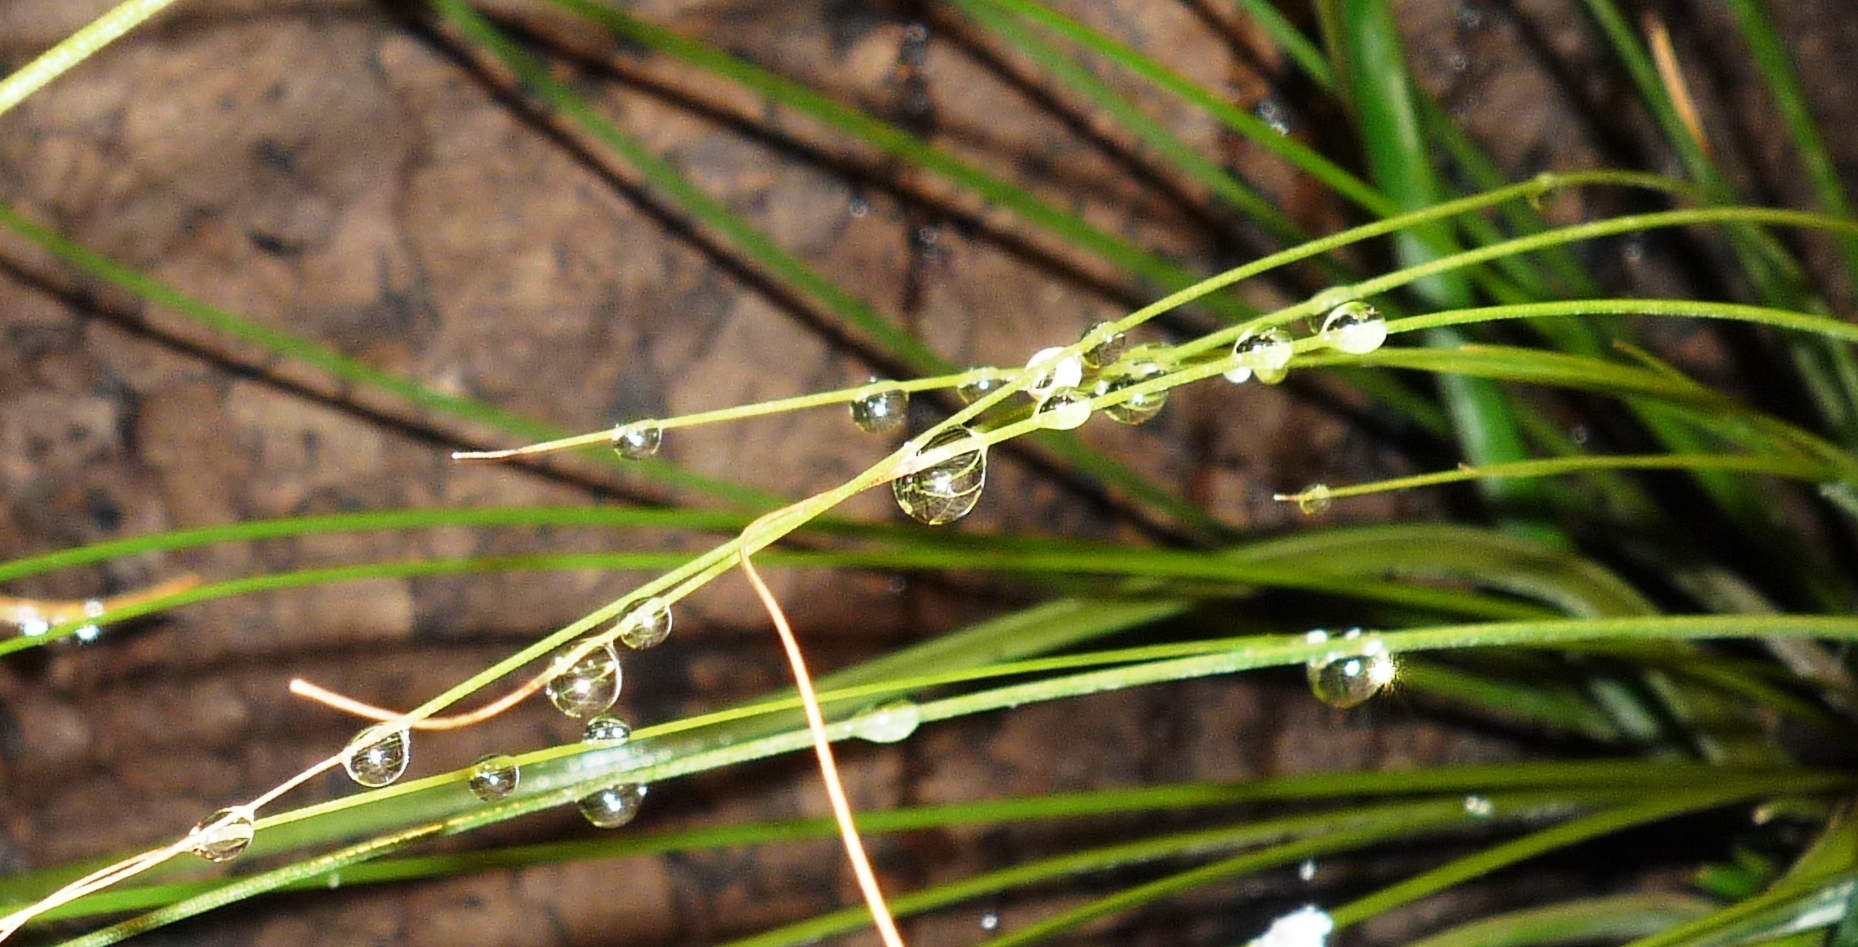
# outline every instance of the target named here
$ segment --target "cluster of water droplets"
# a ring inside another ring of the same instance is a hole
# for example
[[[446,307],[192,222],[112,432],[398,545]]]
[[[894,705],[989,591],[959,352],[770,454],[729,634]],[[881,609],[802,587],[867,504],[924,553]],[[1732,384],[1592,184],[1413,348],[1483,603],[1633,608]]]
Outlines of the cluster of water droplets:
[[[1307,663],[1306,676],[1313,695],[1326,704],[1345,709],[1361,704],[1382,691],[1396,676],[1398,666],[1378,636],[1364,634],[1358,627],[1333,639],[1327,631],[1318,629],[1307,633],[1305,640],[1313,644],[1331,642],[1339,646]]]
[[[582,655],[571,659],[572,652],[579,646],[571,645],[558,654],[555,660],[557,669],[543,689],[558,710],[572,718],[589,718],[604,712],[615,702],[621,690],[622,674],[616,651],[611,644],[603,644]]]
[[[1232,348],[1234,366],[1222,374],[1232,383],[1243,383],[1255,378],[1263,384],[1277,384],[1286,378],[1293,358],[1295,342],[1289,332],[1279,326],[1246,331],[1236,339]],[[1338,352],[1356,355],[1372,353],[1383,345],[1387,336],[1387,322],[1375,307],[1363,301],[1355,300],[1336,305],[1326,314],[1315,336],[1319,343]]]
[[[22,637],[32,638],[41,637],[51,630],[55,623],[52,617],[44,614],[31,605],[20,605],[12,610],[11,621],[17,626]],[[94,643],[101,635],[101,627],[94,623],[87,623],[74,629],[73,636],[80,645]],[[92,599],[82,605],[84,617],[93,618],[101,616],[107,609],[102,601]]]

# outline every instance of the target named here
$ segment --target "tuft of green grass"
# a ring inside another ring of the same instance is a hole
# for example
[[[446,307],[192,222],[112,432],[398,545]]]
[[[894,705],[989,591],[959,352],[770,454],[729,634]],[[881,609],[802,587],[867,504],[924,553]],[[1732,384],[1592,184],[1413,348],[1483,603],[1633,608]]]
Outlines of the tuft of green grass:
[[[551,441],[678,492],[677,504],[372,509],[153,532],[0,563],[0,583],[148,555],[355,534],[409,536],[467,529],[597,531],[600,549],[396,558],[218,576],[173,595],[84,610],[0,643],[0,656],[59,645],[186,605],[335,582],[568,570],[652,575],[561,626],[537,629],[443,691],[390,709],[401,726],[443,720],[622,642],[632,610],[661,600],[692,623],[692,596],[731,573],[742,554],[784,569],[890,574],[1006,591],[985,615],[840,668],[818,681],[832,741],[931,745],[923,733],[1051,702],[1284,669],[1337,709],[1390,704],[1512,734],[1518,762],[1218,781],[1169,781],[862,812],[860,829],[876,834],[959,828],[1038,837],[1013,864],[891,886],[901,918],[1008,900],[1026,912],[996,943],[1112,938],[1156,906],[1269,919],[1247,896],[1306,859],[1357,866],[1355,878],[1298,889],[1345,933],[1370,921],[1423,927],[1428,947],[1606,941],[1644,947],[1723,947],[1792,938],[1848,941],[1858,852],[1845,810],[1858,773],[1804,763],[1798,732],[1835,747],[1855,736],[1853,543],[1858,329],[1829,303],[1837,294],[1789,249],[1800,232],[1834,238],[1858,276],[1858,225],[1769,12],[1758,0],[1728,4],[1818,199],[1817,211],[1751,206],[1686,123],[1628,19],[1610,0],[1585,5],[1684,176],[1630,169],[1554,169],[1513,184],[1417,82],[1392,6],[1381,0],[1317,0],[1314,37],[1261,1],[1238,4],[1321,106],[1345,117],[1333,154],[1283,136],[1151,49],[1093,26],[1093,16],[1024,0],[963,0],[933,9],[933,32],[1030,65],[1056,110],[1075,103],[1125,159],[1179,181],[1206,220],[1242,219],[1260,251],[1236,267],[1169,257],[1001,162],[614,3],[552,0],[577,36],[664,65],[690,95],[720,87],[811,123],[837,147],[880,154],[895,178],[930,179],[994,228],[1101,267],[1121,290],[1155,300],[1086,330],[1039,339],[1032,362],[964,368],[939,335],[775,236],[679,157],[609,114],[601,74],[549,19],[431,0],[413,32],[584,159],[619,167],[664,213],[817,319],[832,337],[912,377],[655,418],[577,435],[198,298],[203,290],[129,266],[14,208],[0,207],[0,226],[83,279],[173,312],[200,331],[334,381],[354,405],[386,403],[511,442]],[[508,749],[522,780],[507,798],[480,800],[464,759],[380,789],[264,801],[235,874],[185,878],[186,836],[145,872],[65,899],[56,894],[114,855],[0,877],[0,912],[74,945],[106,944],[281,892],[393,884],[567,862],[795,843],[832,835],[824,820],[773,820],[661,829],[642,822],[597,840],[511,841],[514,823],[621,783],[655,787],[646,809],[700,773],[737,793],[763,778],[755,763],[810,747],[796,697],[780,688],[753,699],[639,723],[625,743],[547,742]],[[1475,481],[1483,491],[1449,521],[1329,525],[1259,535],[1156,475],[1128,440],[1074,433],[1146,402],[1169,417],[1235,383],[1257,389],[1284,373],[1321,382],[1416,437],[1401,446],[1429,469],[1379,482],[1285,484],[1279,500],[1319,512],[1369,495]],[[892,388],[943,408],[864,469],[784,497],[726,471],[616,457],[601,445],[617,432],[778,423],[795,411],[839,411]],[[1025,459],[1055,482],[1083,483],[1126,528],[1091,537],[918,526],[844,512],[863,491],[936,490],[939,471]],[[1641,297],[1590,263],[1604,240],[1680,230],[1734,263],[1744,298]],[[1693,893],[1568,890],[1439,928],[1419,919],[1467,887],[1497,885],[1551,858],[1629,878],[1683,872],[1699,881]],[[1734,324],[1797,374],[1798,404],[1699,382],[1658,341],[1673,323],[1699,333]],[[1272,156],[1354,223],[1312,235],[1275,193],[1156,116],[1156,95]],[[770,947],[850,934],[870,924],[865,908],[794,909],[736,943]],[[1565,220],[1554,202],[1623,192],[1656,208]],[[1357,346],[1323,327],[1366,302],[1388,341]],[[93,51],[160,6],[142,3],[73,41]],[[58,74],[32,65],[1,86],[0,113]],[[1192,927],[1196,941],[1254,937],[1216,924]],[[1721,817],[1748,807],[1768,815],[1751,831]],[[334,745],[309,775],[340,768],[345,748]],[[1572,413],[1589,419],[1586,441],[1562,430]],[[1670,852],[1635,840],[1680,838]],[[1067,369],[1072,391],[1046,390]]]

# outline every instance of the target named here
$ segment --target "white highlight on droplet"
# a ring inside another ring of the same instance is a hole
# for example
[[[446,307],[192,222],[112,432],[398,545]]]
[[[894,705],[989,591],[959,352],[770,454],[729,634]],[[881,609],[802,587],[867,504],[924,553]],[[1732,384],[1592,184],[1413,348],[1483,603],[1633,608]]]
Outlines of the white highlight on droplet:
[[[1310,905],[1275,920],[1264,934],[1250,942],[1248,947],[1324,947],[1327,935],[1334,929],[1334,922],[1330,915],[1314,906]]]

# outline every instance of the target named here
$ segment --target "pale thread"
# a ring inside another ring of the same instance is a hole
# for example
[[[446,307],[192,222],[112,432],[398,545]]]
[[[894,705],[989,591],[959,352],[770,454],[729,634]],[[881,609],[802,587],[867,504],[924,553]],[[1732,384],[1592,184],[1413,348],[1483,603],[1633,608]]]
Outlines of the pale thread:
[[[738,557],[744,573],[775,624],[791,667],[817,755],[822,777],[847,854],[878,931],[886,947],[905,947],[860,839],[849,802],[844,792],[826,730],[825,723],[802,653],[781,607],[751,562],[747,538],[768,521],[784,514],[788,510],[778,510],[755,521],[743,533],[744,540],[738,549]]]
[[[112,886],[157,866],[179,855],[192,853],[194,840],[192,831],[174,842],[127,858],[72,881],[43,898],[0,919],[0,941],[4,941],[36,917],[69,903]],[[340,757],[330,757],[248,803],[231,808],[252,814],[271,801],[339,763]]]
[[[501,698],[475,710],[460,714],[403,721],[410,729],[440,731],[468,727],[492,718],[506,711],[541,689],[555,674],[552,664],[551,667]],[[291,680],[288,686],[290,693],[358,717],[384,722],[402,720],[404,714],[365,703],[327,689],[301,678]]]
[[[0,618],[22,626],[29,622],[38,622],[47,627],[70,623],[178,594],[192,589],[200,584],[199,576],[189,573],[143,589],[104,599],[68,600],[46,600],[0,596]]]
[[[1704,133],[1698,110],[1681,71],[1668,31],[1661,18],[1648,10],[1643,17],[1643,27],[1649,39],[1649,48],[1662,84],[1671,99],[1677,115],[1705,155],[1713,160],[1713,150]]]

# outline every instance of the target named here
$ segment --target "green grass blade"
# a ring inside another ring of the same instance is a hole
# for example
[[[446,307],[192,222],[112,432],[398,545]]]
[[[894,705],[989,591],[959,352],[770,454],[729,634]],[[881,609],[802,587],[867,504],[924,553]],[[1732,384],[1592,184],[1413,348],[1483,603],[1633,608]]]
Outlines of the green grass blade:
[[[1711,902],[1693,896],[1671,893],[1624,895],[1576,900],[1479,919],[1409,944],[1409,947],[1522,947],[1577,943],[1612,942],[1650,935],[1705,914],[1714,907]]]
[[[6,113],[32,94],[169,6],[174,0],[125,0],[0,82],[0,114]]]
[[[1436,203],[1444,193],[1423,133],[1396,24],[1386,0],[1326,0],[1318,4],[1347,99],[1352,108],[1374,179],[1397,204],[1410,210]],[[1526,445],[1514,415],[1518,409],[1497,385],[1475,379],[1448,376],[1440,380],[1440,389],[1464,457],[1475,466],[1513,461],[1527,457]],[[1548,496],[1538,484],[1498,481],[1479,483],[1506,527],[1545,541],[1567,541],[1548,520]],[[1412,266],[1438,258],[1435,247],[1451,247],[1449,235],[1435,224],[1394,235],[1395,252],[1404,265]],[[1471,303],[1469,287],[1461,277],[1442,273],[1416,282],[1412,288],[1434,308],[1461,308]],[[1428,335],[1433,346],[1461,345],[1467,339],[1453,330],[1439,329]]]
[[[1837,167],[1830,155],[1807,103],[1800,76],[1776,30],[1766,0],[1727,0],[1726,5],[1735,18],[1744,41],[1749,45],[1753,62],[1761,73],[1815,190],[1822,209],[1830,215],[1853,217],[1853,208]],[[1858,286],[1858,238],[1848,237],[1839,241],[1848,273]]]

